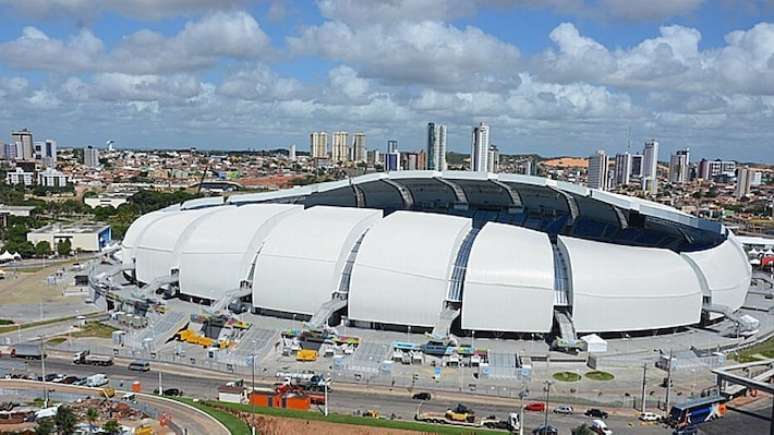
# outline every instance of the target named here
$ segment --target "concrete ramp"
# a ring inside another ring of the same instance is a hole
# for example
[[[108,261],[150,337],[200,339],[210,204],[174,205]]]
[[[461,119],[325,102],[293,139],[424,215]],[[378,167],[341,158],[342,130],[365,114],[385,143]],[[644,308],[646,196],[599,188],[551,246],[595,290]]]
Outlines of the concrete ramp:
[[[175,333],[185,327],[190,322],[190,316],[184,313],[171,311],[165,314],[156,321],[143,330],[135,334],[132,341],[132,345],[139,348],[146,347],[150,350],[157,348],[174,337]]]
[[[307,329],[314,330],[318,330],[325,325],[329,318],[337,311],[347,306],[347,299],[332,299],[322,304],[320,307],[305,325]]]
[[[454,305],[446,303],[441,311],[431,334],[433,339],[441,341],[445,340],[449,336],[451,325],[454,320],[460,313],[460,309]]]

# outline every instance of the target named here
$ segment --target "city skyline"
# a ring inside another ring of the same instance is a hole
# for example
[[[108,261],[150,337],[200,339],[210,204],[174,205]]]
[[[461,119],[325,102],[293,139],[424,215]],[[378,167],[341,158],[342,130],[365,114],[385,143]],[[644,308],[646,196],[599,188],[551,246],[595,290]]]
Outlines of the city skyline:
[[[628,129],[632,138],[658,137],[665,155],[687,147],[695,157],[771,162],[774,134],[766,128],[774,112],[771,86],[774,68],[768,60],[774,52],[772,10],[757,2],[744,9],[698,1],[680,3],[658,2],[646,7],[625,7],[623,2],[607,0],[604,13],[581,1],[571,6],[531,7],[485,2],[472,3],[449,0],[379,3],[372,8],[342,0],[305,3],[230,1],[224,9],[213,2],[184,2],[174,7],[156,2],[50,3],[7,0],[0,10],[11,19],[0,31],[0,131],[27,128],[57,139],[61,147],[99,145],[110,139],[131,148],[263,149],[305,143],[311,130],[363,131],[374,145],[395,138],[411,150],[424,148],[428,121],[448,126],[447,150],[465,153],[469,147],[470,126],[486,120],[496,132],[491,140],[503,154],[586,155],[601,147],[612,153],[624,152]]]

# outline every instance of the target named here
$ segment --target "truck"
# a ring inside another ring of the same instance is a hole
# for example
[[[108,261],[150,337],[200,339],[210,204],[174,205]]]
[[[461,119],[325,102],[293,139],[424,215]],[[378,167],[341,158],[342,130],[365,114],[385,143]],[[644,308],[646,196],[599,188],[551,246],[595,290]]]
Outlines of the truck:
[[[513,432],[517,432],[520,427],[520,422],[518,413],[509,413],[508,418],[504,420],[497,419],[494,415],[486,418],[477,419],[473,410],[462,404],[458,404],[456,407],[448,409],[445,413],[427,412],[422,412],[421,409],[422,404],[420,404],[415,415],[415,420],[428,423],[439,424],[444,424],[474,428],[481,427],[492,429],[504,429]]]
[[[18,358],[29,359],[33,359],[40,360],[42,354],[40,345],[27,343],[25,344],[19,344],[15,345],[12,351],[12,356]]]
[[[96,374],[86,378],[85,385],[89,387],[100,387],[104,385],[108,384],[109,381],[107,375],[103,374]]]
[[[73,364],[79,364],[101,366],[109,366],[113,365],[113,361],[112,357],[108,356],[95,355],[91,354],[89,350],[86,350],[75,353],[73,360]]]

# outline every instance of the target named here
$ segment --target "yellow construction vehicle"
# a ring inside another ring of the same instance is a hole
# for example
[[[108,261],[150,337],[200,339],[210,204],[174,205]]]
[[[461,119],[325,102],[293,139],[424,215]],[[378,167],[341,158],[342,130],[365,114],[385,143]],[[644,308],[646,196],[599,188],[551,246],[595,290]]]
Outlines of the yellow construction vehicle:
[[[103,397],[109,399],[114,397],[115,395],[115,389],[111,387],[104,387],[106,388],[102,388],[100,392]]]
[[[312,362],[318,360],[318,352],[314,350],[302,349],[296,355],[296,360],[303,362]]]
[[[380,417],[380,414],[378,410],[368,409],[369,410],[365,410],[362,414],[363,417],[378,418]]]
[[[475,414],[473,410],[462,404],[458,404],[455,408],[447,410],[445,414],[446,419],[456,422],[466,422],[471,423],[475,421]]]
[[[192,344],[199,345],[208,348],[212,347],[215,343],[215,340],[204,336],[190,329],[186,329],[177,333],[176,337],[178,340]]]
[[[135,428],[133,433],[136,435],[154,435],[154,431],[153,430],[150,426],[146,425],[142,425],[136,428]]]

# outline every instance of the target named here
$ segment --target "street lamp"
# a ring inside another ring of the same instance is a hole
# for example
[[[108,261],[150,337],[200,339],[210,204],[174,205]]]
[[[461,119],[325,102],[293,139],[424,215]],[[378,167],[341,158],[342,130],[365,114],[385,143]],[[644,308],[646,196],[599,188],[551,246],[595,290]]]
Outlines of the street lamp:
[[[552,382],[548,380],[544,381],[545,386],[544,389],[546,394],[545,398],[544,421],[544,432],[546,428],[547,430],[548,424],[549,403],[550,387],[552,383]]]
[[[529,396],[529,391],[527,388],[523,388],[519,393],[520,403],[519,427],[519,435],[524,435],[524,399]]]

